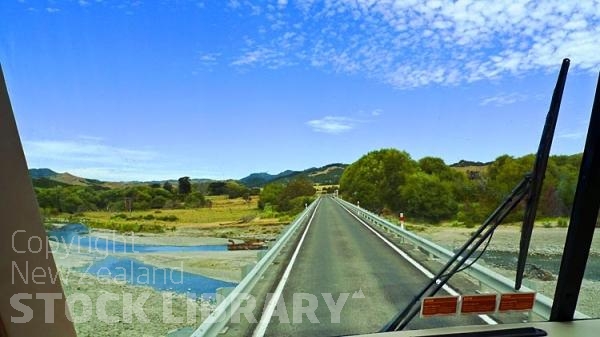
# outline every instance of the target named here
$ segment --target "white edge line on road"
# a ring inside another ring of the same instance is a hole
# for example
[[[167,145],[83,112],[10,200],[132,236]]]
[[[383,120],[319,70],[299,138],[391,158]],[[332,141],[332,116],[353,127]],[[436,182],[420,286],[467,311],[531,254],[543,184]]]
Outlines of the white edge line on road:
[[[335,201],[347,212],[355,218],[364,226],[368,229],[395,251],[410,263],[416,268],[429,278],[432,279],[435,275],[422,265],[412,258],[407,254],[392,243],[386,238],[372,228],[365,222],[356,215],[349,210],[343,205],[339,201]],[[490,325],[497,325],[498,323],[493,319],[487,315],[482,314],[477,316],[485,322]],[[453,296],[459,296],[460,294],[454,289],[447,285],[445,285],[441,288]]]
[[[313,213],[295,250],[275,290],[266,306],[261,318],[253,332],[252,337],[262,337],[265,333],[280,297],[281,297],[283,289],[288,279],[295,261],[298,255],[316,212],[321,201],[320,198],[318,202],[315,206]]]

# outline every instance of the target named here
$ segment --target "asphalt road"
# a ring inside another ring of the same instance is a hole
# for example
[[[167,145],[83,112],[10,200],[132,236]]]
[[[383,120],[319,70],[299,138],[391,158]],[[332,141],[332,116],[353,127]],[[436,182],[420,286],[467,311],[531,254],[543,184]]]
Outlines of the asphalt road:
[[[401,257],[392,249],[359,222],[331,198],[323,198],[317,210],[282,294],[283,301],[273,315],[265,335],[270,336],[334,336],[377,332],[418,293],[428,280],[424,275]],[[423,319],[416,317],[408,328],[416,329],[455,325],[484,324],[476,315],[467,317]],[[331,294],[331,298],[338,304],[348,293],[346,302],[341,308],[339,322],[335,322],[336,315],[331,313],[323,294]],[[316,305],[315,315],[318,323],[310,321],[306,314],[299,315],[302,306],[306,307]],[[357,291],[361,291],[365,298],[359,298]],[[285,313],[281,304],[285,303]]]

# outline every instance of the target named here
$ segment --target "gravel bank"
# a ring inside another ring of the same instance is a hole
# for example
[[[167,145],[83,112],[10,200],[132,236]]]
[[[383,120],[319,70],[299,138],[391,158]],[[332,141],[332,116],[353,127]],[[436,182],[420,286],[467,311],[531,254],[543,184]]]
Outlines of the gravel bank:
[[[200,299],[192,300],[183,295],[156,291],[149,287],[135,286],[109,279],[98,278],[90,275],[66,270],[61,267],[61,276],[67,298],[71,300],[85,298],[91,299],[88,305],[81,300],[76,301],[70,307],[78,337],[108,337],[121,336],[132,337],[141,336],[146,337],[165,336],[171,331],[186,327],[196,328],[204,318],[214,310],[215,305],[207,300]],[[110,298],[102,310],[102,298]]]
[[[562,252],[567,232],[567,228],[546,228],[536,227],[533,232],[530,250],[530,254],[536,254],[545,255],[549,258],[557,258]],[[421,236],[451,249],[459,248],[467,239],[475,229],[444,227],[432,227],[424,231],[415,233]],[[583,282],[578,304],[577,310],[592,317],[600,317],[600,282],[585,279]],[[519,249],[520,227],[516,226],[504,226],[497,229],[488,249],[496,251],[511,252],[516,256]],[[556,280],[549,281],[528,278],[524,279],[524,285],[552,298],[556,287]],[[600,258],[600,236],[596,235],[592,243],[590,260]],[[486,265],[488,267],[511,279],[515,279],[515,271]]]

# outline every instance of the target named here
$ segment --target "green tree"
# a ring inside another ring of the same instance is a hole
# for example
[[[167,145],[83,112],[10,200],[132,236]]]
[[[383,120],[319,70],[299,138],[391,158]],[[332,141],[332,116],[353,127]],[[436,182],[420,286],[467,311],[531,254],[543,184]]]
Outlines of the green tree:
[[[309,197],[314,195],[316,191],[311,181],[307,179],[302,177],[298,177],[290,181],[281,192],[276,203],[278,211],[289,211],[301,209],[298,205],[303,205],[308,199],[304,198]],[[301,200],[295,200],[299,197],[304,197]],[[296,202],[292,202],[294,199]]]
[[[229,198],[231,199],[243,197],[247,197],[250,195],[250,191],[247,187],[240,184],[234,181],[228,181],[225,186],[225,191]]]
[[[166,181],[163,185],[163,189],[171,193],[173,192],[173,185],[168,181]]]
[[[422,172],[418,172],[408,177],[405,184],[399,188],[400,195],[403,201],[404,207],[403,211],[412,217],[435,223],[452,218],[457,214],[458,206],[454,198],[449,184],[442,182],[438,176],[434,175],[430,175]]]
[[[227,183],[223,181],[215,181],[217,182],[212,182],[208,185],[207,190],[207,194],[210,195],[223,195],[227,194]]]
[[[191,192],[191,182],[189,177],[185,176],[178,179],[178,190],[179,194],[184,195],[190,194]]]
[[[417,163],[412,159],[408,153],[394,149],[381,149],[383,150],[373,151],[362,157],[357,161],[346,168],[340,180],[340,192],[344,198],[355,204],[359,200],[362,207],[378,211],[387,208],[398,212],[402,207],[402,201],[399,195],[399,187],[405,183],[408,176],[416,172],[418,169]]]
[[[268,205],[273,205],[273,206],[277,204],[284,189],[285,189],[285,185],[280,183],[270,183],[265,186],[260,193],[259,197],[258,208],[263,209]]]
[[[185,204],[186,208],[193,208],[204,207],[206,204],[206,200],[203,194],[199,192],[193,192],[189,194],[188,194],[185,199]]]

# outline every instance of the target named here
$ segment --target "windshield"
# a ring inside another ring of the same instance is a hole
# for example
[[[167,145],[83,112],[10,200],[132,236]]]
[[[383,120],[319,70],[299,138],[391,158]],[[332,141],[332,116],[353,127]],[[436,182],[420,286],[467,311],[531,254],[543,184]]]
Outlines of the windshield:
[[[340,335],[380,332],[415,299],[418,310],[406,329],[548,321],[574,200],[600,61],[597,51],[600,3],[590,2],[370,1],[219,1],[7,0],[0,3],[0,58],[37,201],[77,335],[180,336],[212,335],[215,328],[227,336]],[[438,293],[415,297],[470,238],[484,237],[477,230],[534,167],[539,143],[563,58],[572,60],[538,206],[521,289],[513,289],[527,199],[517,203],[493,234],[487,237]],[[593,239],[575,318],[600,317],[600,243]],[[519,307],[513,293],[532,294],[531,303]],[[16,264],[11,271],[22,282],[30,271]],[[425,305],[429,297],[437,297],[432,308]],[[208,322],[225,316],[226,323]]]

